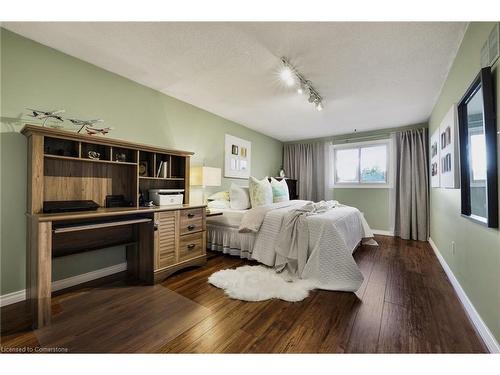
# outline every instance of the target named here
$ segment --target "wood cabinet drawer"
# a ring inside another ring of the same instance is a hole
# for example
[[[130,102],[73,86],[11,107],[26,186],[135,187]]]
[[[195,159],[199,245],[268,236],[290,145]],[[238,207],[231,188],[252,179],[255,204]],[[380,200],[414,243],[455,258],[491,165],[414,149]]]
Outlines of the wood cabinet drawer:
[[[190,219],[192,220],[182,222],[182,220],[181,219],[180,231],[180,235],[183,235],[191,233],[199,232],[203,230],[203,221],[200,217],[196,219]]]
[[[186,235],[180,237],[179,248],[179,262],[185,261],[194,257],[200,256],[205,254],[205,232],[200,232]]]
[[[182,226],[186,225],[192,221],[198,220],[202,220],[203,218],[203,212],[204,208],[197,208],[195,209],[191,209],[181,210],[180,215],[181,226]]]

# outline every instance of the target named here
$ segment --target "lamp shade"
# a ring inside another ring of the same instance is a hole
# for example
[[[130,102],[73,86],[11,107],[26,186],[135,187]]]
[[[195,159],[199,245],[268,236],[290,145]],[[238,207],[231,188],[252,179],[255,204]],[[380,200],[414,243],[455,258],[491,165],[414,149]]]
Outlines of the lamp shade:
[[[190,186],[221,186],[221,169],[219,168],[200,166],[195,166],[190,169]]]

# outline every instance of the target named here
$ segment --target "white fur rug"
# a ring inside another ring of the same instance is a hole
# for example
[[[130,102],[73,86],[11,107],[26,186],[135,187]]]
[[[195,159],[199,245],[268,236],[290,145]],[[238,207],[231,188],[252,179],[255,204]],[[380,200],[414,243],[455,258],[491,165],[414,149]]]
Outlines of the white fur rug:
[[[219,288],[224,289],[226,294],[232,298],[247,301],[261,301],[275,298],[293,302],[297,302],[303,300],[309,295],[309,291],[315,289],[311,282],[295,278],[291,278],[285,273],[276,273],[274,269],[259,265],[260,266],[244,266],[234,269],[221,270],[211,275],[208,279],[209,283]]]

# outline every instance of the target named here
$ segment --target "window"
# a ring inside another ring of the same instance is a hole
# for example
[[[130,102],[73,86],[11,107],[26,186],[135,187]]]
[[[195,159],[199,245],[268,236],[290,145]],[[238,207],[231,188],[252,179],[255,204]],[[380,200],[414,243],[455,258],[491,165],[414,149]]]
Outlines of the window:
[[[334,186],[339,187],[389,187],[390,181],[389,175],[390,145],[389,140],[381,140],[371,142],[351,144],[333,145],[333,150]]]
[[[486,164],[486,155],[484,151],[486,148],[485,138],[482,132],[478,134],[470,134],[470,149],[471,159],[472,169],[471,167],[472,180],[473,182],[484,181],[486,180]]]

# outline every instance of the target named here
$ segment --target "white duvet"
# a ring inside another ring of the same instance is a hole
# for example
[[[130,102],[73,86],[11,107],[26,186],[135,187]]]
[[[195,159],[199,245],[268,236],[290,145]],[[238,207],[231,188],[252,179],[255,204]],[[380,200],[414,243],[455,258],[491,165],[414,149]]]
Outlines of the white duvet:
[[[316,288],[322,289],[354,292],[358,290],[363,281],[363,276],[353,258],[352,253],[360,242],[364,240],[369,244],[377,244],[373,239],[373,234],[360,211],[357,208],[339,205],[315,215],[307,216],[306,220],[309,233],[309,238],[307,260],[298,277],[312,281]],[[306,205],[309,201],[294,200],[251,209],[245,213],[240,224],[239,231],[256,233],[256,238],[252,254],[252,258],[266,265],[274,267],[277,263],[276,245],[281,232],[284,218],[292,211]]]

